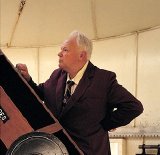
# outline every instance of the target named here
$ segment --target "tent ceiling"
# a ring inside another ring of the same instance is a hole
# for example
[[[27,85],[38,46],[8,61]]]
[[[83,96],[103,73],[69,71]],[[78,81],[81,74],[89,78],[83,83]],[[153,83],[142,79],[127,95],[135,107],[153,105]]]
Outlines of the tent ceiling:
[[[70,32],[74,30],[79,30],[85,33],[92,39],[107,38],[113,36],[119,35],[158,26],[160,25],[160,0],[117,0],[119,1],[111,0],[63,0],[59,1],[55,0],[0,0],[0,46],[32,47],[46,46],[53,45],[61,43]],[[22,1],[25,1],[25,4],[19,17],[18,15],[19,8]]]

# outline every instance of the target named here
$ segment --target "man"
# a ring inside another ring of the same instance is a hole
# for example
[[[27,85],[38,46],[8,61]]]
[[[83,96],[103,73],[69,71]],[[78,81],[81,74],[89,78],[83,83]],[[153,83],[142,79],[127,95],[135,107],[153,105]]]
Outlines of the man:
[[[117,83],[116,77],[115,73],[106,70],[100,69],[92,64],[90,61],[92,50],[92,43],[85,35],[81,33],[76,31],[71,33],[68,39],[62,44],[61,49],[58,55],[59,57],[59,68],[53,72],[48,80],[44,83],[42,83],[37,86],[32,80],[28,72],[27,67],[23,64],[18,64],[17,67],[21,73],[24,77],[37,93],[43,101],[44,100],[47,106],[53,114],[57,117],[61,124],[66,130],[84,153],[86,155],[110,155],[110,148],[109,144],[108,131],[127,124],[131,122],[132,120],[143,112],[143,107],[141,103],[130,93],[127,90]],[[75,81],[71,89],[71,96],[66,98],[66,96],[68,89],[68,80]]]

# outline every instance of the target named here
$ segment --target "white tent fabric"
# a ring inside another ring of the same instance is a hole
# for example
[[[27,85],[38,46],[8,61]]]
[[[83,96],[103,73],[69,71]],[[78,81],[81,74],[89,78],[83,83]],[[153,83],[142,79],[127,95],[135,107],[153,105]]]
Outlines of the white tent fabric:
[[[75,30],[79,30],[87,34],[91,39],[95,40],[108,37],[120,35],[133,32],[138,31],[152,27],[156,27],[160,25],[160,0],[119,0],[117,1],[111,0],[63,0],[59,1],[55,0],[0,0],[0,47],[38,47],[54,45],[61,43],[64,39],[71,31]]]

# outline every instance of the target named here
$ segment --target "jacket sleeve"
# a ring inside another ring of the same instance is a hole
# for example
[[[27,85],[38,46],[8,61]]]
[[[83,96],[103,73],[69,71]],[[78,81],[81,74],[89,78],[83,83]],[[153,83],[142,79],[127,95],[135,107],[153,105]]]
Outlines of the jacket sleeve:
[[[44,92],[43,83],[42,83],[38,85],[32,80],[32,77],[28,83],[39,97],[40,97],[41,100],[44,101]]]
[[[108,90],[109,90],[107,95],[108,97],[108,101],[107,106],[109,110],[109,115],[106,116],[102,121],[102,125],[104,129],[108,131],[115,128],[129,124],[133,119],[140,115],[143,111],[143,107],[140,101],[133,96],[129,91],[120,85],[118,83],[116,79],[116,74],[112,72],[111,73],[109,77],[109,86]]]

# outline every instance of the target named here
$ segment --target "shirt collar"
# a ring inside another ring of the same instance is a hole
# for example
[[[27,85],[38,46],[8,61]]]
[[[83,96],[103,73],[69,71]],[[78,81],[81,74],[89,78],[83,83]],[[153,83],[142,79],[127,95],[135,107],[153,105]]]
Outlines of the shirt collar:
[[[73,79],[70,79],[69,74],[67,74],[67,81],[70,80],[74,81],[77,86],[84,73],[86,69],[89,62],[88,60],[86,63],[82,68],[76,75]]]

